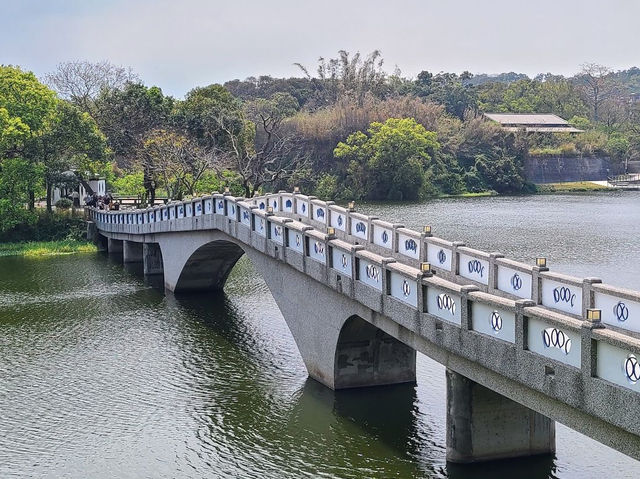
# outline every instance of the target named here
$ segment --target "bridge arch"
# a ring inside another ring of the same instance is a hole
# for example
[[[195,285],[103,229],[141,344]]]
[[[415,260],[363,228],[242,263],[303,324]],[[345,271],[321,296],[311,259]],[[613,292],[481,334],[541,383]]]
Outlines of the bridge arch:
[[[194,230],[188,234],[159,234],[153,238],[161,247],[165,284],[167,289],[174,292],[221,290],[234,266],[245,253],[249,257],[256,272],[265,281],[289,328],[310,376],[333,389],[390,384],[415,381],[416,351],[364,319],[370,316],[370,311],[331,288],[311,279],[302,272],[290,267],[277,259],[249,247],[223,232],[217,231],[200,232]]]
[[[357,315],[353,315],[346,320],[341,328],[335,350],[334,383],[335,389],[342,389],[355,387],[384,385],[408,382],[415,382],[416,354],[415,350]]]
[[[233,241],[222,239],[217,239],[199,246],[189,257],[180,272],[174,288],[174,292],[214,290],[222,290],[231,271],[237,262],[245,253],[244,249]]]

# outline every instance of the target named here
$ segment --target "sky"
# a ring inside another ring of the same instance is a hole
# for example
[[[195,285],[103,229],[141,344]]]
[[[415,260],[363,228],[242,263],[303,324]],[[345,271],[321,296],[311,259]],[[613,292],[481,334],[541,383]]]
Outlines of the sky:
[[[146,84],[160,86],[165,93],[181,98],[193,87],[262,75],[279,77],[302,76],[296,61],[314,71],[319,57],[334,58],[340,50],[365,54],[377,49],[382,52],[386,70],[392,72],[397,65],[405,76],[415,77],[421,70],[480,73],[519,72],[533,75],[543,72],[572,75],[586,62],[596,62],[618,70],[640,65],[640,1],[636,0],[385,0],[262,0],[0,0],[0,64],[18,65],[41,77],[54,70],[59,63],[72,60],[107,61],[132,68]]]

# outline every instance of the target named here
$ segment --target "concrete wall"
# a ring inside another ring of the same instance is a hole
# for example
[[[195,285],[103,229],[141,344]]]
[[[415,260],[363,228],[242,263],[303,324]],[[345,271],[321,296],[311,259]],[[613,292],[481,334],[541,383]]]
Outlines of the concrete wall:
[[[605,156],[587,157],[556,155],[545,155],[543,156],[530,156],[526,158],[524,164],[525,176],[528,181],[535,183],[571,182],[580,181],[605,181],[608,175],[623,173],[612,165],[609,158]]]

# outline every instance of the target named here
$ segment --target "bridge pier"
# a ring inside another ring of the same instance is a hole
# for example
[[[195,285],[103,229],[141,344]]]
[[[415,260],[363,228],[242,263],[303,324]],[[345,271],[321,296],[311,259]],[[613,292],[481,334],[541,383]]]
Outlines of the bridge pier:
[[[138,263],[143,262],[143,243],[140,243],[132,241],[123,240],[123,263]]]
[[[543,415],[513,401],[459,374],[447,369],[446,373],[447,389],[447,461],[458,463],[468,463],[555,453],[555,422]]]
[[[97,226],[95,222],[91,221],[87,221],[87,234],[86,232],[87,241],[91,242],[96,240],[96,236],[98,235]]]
[[[122,254],[123,250],[123,241],[110,238],[108,238],[107,248],[109,254]]]
[[[97,250],[101,252],[108,251],[108,238],[100,233],[96,233],[94,237],[93,236],[93,241],[95,244],[97,248]]]
[[[155,243],[143,243],[143,250],[144,275],[154,275],[163,274],[164,270],[163,265],[162,253],[159,244]]]

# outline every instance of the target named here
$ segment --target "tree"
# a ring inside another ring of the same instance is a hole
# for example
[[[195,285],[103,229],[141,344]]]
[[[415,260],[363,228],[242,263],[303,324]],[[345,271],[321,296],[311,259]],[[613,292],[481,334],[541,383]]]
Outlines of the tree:
[[[477,109],[477,98],[474,90],[468,82],[471,77],[471,73],[465,72],[460,76],[450,73],[439,73],[435,76],[427,71],[422,71],[418,76],[415,82],[414,90],[417,95],[421,97],[425,97],[444,106],[448,113],[462,119],[467,111]]]
[[[283,121],[297,111],[298,103],[291,95],[284,93],[276,93],[269,99],[260,99],[246,104],[244,127],[241,132],[235,131],[233,126],[226,123],[222,117],[219,125],[227,135],[231,149],[226,156],[226,166],[240,176],[245,195],[250,198],[262,186],[291,178],[297,170],[306,165],[308,158],[302,151],[300,138],[283,130]]]
[[[72,61],[59,64],[55,71],[45,76],[46,82],[63,98],[68,100],[84,111],[93,115],[95,111],[95,101],[102,92],[113,89],[122,89],[129,83],[137,83],[141,80],[128,68],[114,65],[106,61],[92,63],[88,61]]]
[[[616,87],[615,83],[611,77],[611,71],[608,67],[594,63],[585,63],[577,77],[578,83],[584,96],[592,111],[592,117],[595,123],[599,121],[600,108],[603,103],[614,95],[616,91]]]
[[[353,192],[356,196],[377,199],[409,200],[418,198],[419,194],[424,182],[426,170],[433,166],[433,158],[439,147],[435,132],[428,131],[413,119],[409,118],[399,119],[391,118],[383,123],[376,122],[372,123],[366,133],[357,132],[349,136],[346,141],[338,144],[334,152],[335,157],[349,162],[349,180],[354,186]]]
[[[170,124],[174,102],[173,98],[164,95],[159,87],[147,87],[141,84],[127,84],[125,88],[121,90],[115,89],[102,92],[96,102],[97,123],[108,139],[108,145],[113,150],[118,167],[129,168],[136,164],[142,165],[144,174],[144,186],[151,203],[155,200],[156,185],[153,178],[153,172],[149,169],[140,153],[145,139],[154,129],[167,128]]]
[[[243,126],[242,112],[240,103],[232,96],[230,92],[220,85],[213,84],[206,87],[198,87],[188,92],[184,101],[177,104],[175,116],[175,122],[186,133],[195,139],[202,145],[208,148],[221,147],[228,143],[228,137],[225,131],[220,127],[222,123],[236,135],[242,130]]]
[[[146,139],[143,146],[143,153],[148,166],[159,179],[162,184],[166,187],[169,198],[174,199],[181,199],[185,193],[194,195],[196,186],[206,172],[214,167],[218,154],[212,149],[206,149],[199,145],[195,141],[173,131],[161,130],[155,130]]]
[[[64,100],[58,100],[56,107],[56,112],[43,133],[31,141],[25,151],[25,156],[34,162],[42,165],[46,190],[46,203],[48,212],[52,210],[52,189],[62,183],[77,182],[78,176],[74,175],[70,178],[67,172],[74,171],[81,177],[86,172],[95,174],[106,168],[106,160],[109,154],[106,139],[91,116]]]
[[[339,50],[337,58],[327,60],[321,56],[318,61],[317,78],[312,78],[307,68],[299,63],[295,63],[312,83],[315,89],[315,107],[323,107],[334,103],[340,99],[346,97],[354,98],[361,105],[368,93],[381,98],[387,93],[388,89],[386,82],[386,74],[382,69],[383,61],[380,50],[375,50],[364,59],[359,52],[352,56],[344,50]]]
[[[44,131],[49,121],[55,114],[56,101],[55,93],[39,82],[32,72],[23,72],[19,67],[5,66],[0,66],[0,127],[0,162],[3,158],[21,156],[25,145],[30,139],[36,137]]]
[[[20,224],[31,223],[35,222],[37,217],[33,211],[27,210],[24,206],[29,200],[31,193],[39,189],[41,182],[42,172],[39,166],[21,158],[9,158],[4,160],[0,166],[0,233],[5,232]]]

